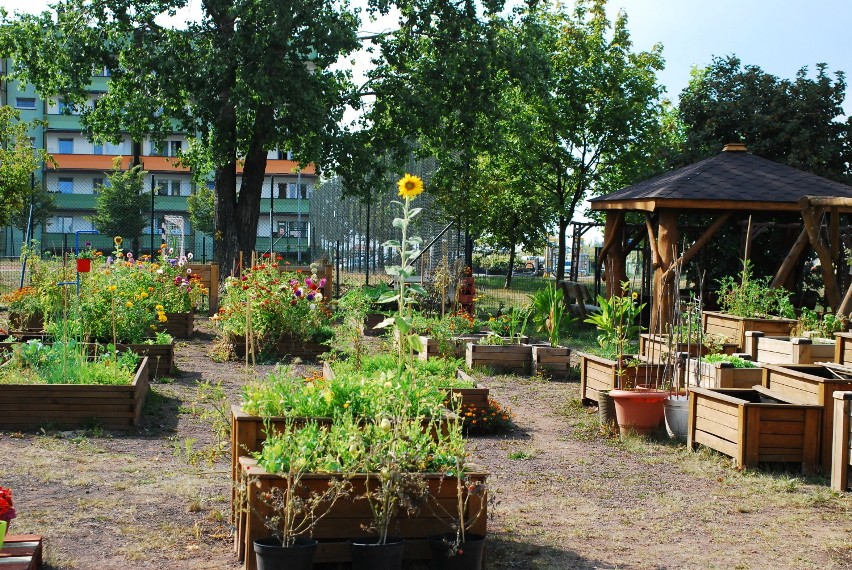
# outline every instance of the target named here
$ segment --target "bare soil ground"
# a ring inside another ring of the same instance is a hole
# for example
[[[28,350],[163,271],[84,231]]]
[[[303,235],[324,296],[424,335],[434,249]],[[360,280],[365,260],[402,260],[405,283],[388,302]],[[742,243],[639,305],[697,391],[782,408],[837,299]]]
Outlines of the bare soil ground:
[[[594,410],[583,409],[576,400],[579,392],[577,382],[556,383],[533,377],[489,376],[482,379],[497,400],[513,409],[518,428],[509,433],[470,440],[471,458],[492,474],[489,484],[497,503],[492,509],[487,568],[560,569],[740,568],[745,569],[852,569],[852,496],[831,493],[824,478],[807,478],[785,471],[740,471],[732,468],[728,458],[708,451],[688,452],[683,445],[662,440],[619,439],[600,435]],[[238,363],[215,363],[207,356],[214,338],[204,321],[192,340],[178,343],[178,376],[153,384],[140,428],[126,433],[97,431],[0,433],[0,485],[13,487],[19,515],[12,523],[12,532],[45,535],[47,569],[127,568],[227,569],[240,567],[232,551],[232,530],[229,524],[230,466],[228,455],[215,457],[215,438],[209,417],[201,415],[210,405],[199,401],[198,381],[220,382],[230,401],[236,403],[246,369]],[[265,374],[271,367],[260,366],[252,373]]]

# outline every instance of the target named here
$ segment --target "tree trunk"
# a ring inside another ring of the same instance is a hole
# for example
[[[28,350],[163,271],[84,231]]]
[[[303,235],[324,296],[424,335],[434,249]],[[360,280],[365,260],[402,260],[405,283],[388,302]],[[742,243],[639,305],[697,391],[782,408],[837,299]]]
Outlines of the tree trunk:
[[[504,285],[504,289],[509,289],[511,286],[516,255],[516,244],[512,243],[510,247],[509,259],[508,264],[508,268],[506,278]]]

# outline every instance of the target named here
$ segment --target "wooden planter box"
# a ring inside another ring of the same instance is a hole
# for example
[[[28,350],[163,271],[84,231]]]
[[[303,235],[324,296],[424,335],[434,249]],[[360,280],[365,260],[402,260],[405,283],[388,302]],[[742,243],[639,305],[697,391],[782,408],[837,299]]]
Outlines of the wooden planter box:
[[[703,356],[708,354],[708,348],[702,344],[670,341],[670,335],[644,333],[640,335],[639,347],[640,353],[648,362],[655,363],[664,363],[668,361],[668,355],[670,351],[677,353],[685,353],[691,356]],[[733,354],[738,351],[735,343],[724,343],[722,346],[722,353],[727,354]]]
[[[764,369],[764,385],[776,394],[821,407],[823,412],[822,416],[820,458],[824,473],[830,473],[832,463],[832,437],[834,418],[833,409],[835,392],[852,390],[852,378],[840,379],[828,369],[819,365],[792,365],[786,366],[766,365]]]
[[[422,360],[426,360],[430,358],[447,357],[452,358],[465,358],[466,354],[466,346],[469,341],[475,343],[487,335],[477,333],[476,334],[464,335],[452,338],[444,341],[442,351],[442,344],[440,340],[431,337],[423,336],[419,337],[424,350],[418,352],[418,357]]]
[[[581,371],[580,385],[581,399],[585,405],[599,401],[598,392],[602,390],[610,390],[620,388],[629,384],[635,386],[640,385],[657,386],[661,385],[664,378],[665,366],[646,362],[638,365],[624,368],[624,375],[619,379],[617,361],[586,353],[578,353],[581,359],[580,366]],[[623,385],[620,380],[624,380]]]
[[[548,345],[533,345],[532,350],[532,371],[537,374],[541,373],[553,379],[563,380],[568,378],[571,370],[570,361],[571,349],[566,347],[552,347]]]
[[[199,264],[195,263],[189,263],[186,268],[191,269],[193,274],[197,276],[208,291],[208,315],[213,315],[217,313],[219,306],[219,267],[218,263]]]
[[[40,333],[44,327],[44,318],[42,314],[30,315],[28,318],[18,314],[11,314],[9,316],[11,328],[15,329],[22,332],[35,333]]]
[[[328,351],[330,347],[326,344],[307,341],[302,339],[290,337],[282,337],[277,342],[272,345],[256,345],[257,356],[265,355],[281,359],[286,359],[299,358],[305,360],[315,361],[319,359],[320,355]],[[233,340],[234,352],[238,358],[244,358],[246,354],[246,346],[245,339],[241,337]]]
[[[852,392],[834,392],[833,397],[833,422],[831,484],[832,490],[839,492],[852,490],[852,485],[849,478],[852,462]]]
[[[834,362],[848,366],[852,366],[852,333],[848,332],[838,332],[834,334],[835,340],[835,345]]]
[[[394,526],[394,534],[406,539],[404,555],[406,559],[428,560],[431,556],[427,540],[429,536],[448,532],[450,521],[442,512],[441,507],[452,513],[456,513],[456,479],[438,474],[424,474],[430,491],[430,502],[434,501],[433,505],[424,505],[416,515],[401,515]],[[258,495],[285,484],[282,478],[258,467],[253,459],[241,456],[239,464],[240,479],[238,496],[242,502],[235,537],[235,547],[245,570],[256,570],[256,565],[252,545],[255,539],[268,536],[269,532],[263,524],[263,517],[269,513],[268,507],[258,499]],[[338,563],[351,561],[348,539],[370,536],[361,526],[373,520],[367,501],[344,498],[339,501],[314,529],[313,537],[320,540],[314,563]],[[467,511],[471,517],[481,513],[469,532],[485,536],[487,532],[487,497],[472,496],[468,498]],[[324,490],[335,475],[319,474],[307,474],[301,481],[308,489]],[[352,497],[364,493],[366,479],[371,478],[370,486],[376,485],[376,475],[354,475]],[[473,480],[485,482],[488,475],[483,473],[469,474]]]
[[[117,345],[117,350],[129,350],[143,357],[148,357],[148,369],[149,379],[171,376],[174,371],[176,371],[175,360],[174,343],[168,344],[151,345],[147,344],[121,344]]]
[[[819,406],[797,402],[760,386],[750,389],[720,389],[692,388],[689,396],[688,445],[692,450],[699,444],[709,447],[734,458],[737,466],[755,468],[762,462],[799,463],[805,473],[813,472],[819,464],[820,423],[822,411]]]
[[[470,369],[477,367],[489,367],[498,372],[526,375],[530,374],[532,359],[532,346],[526,344],[484,345],[468,342],[466,346],[466,365]]]
[[[381,313],[369,313],[365,316],[364,323],[364,334],[367,336],[380,336],[385,333],[388,329],[376,329],[375,327],[385,320],[387,317]]]
[[[0,401],[5,409],[0,416],[0,429],[13,430],[32,428],[48,423],[69,428],[83,427],[96,420],[104,429],[129,429],[138,424],[148,387],[148,358],[143,358],[138,366],[132,384],[124,386],[65,384],[0,384]]]
[[[730,342],[735,343],[740,351],[745,348],[746,339],[745,334],[749,331],[762,331],[768,336],[789,336],[791,329],[796,324],[795,320],[777,317],[768,319],[739,317],[725,313],[705,311],[701,314],[703,334],[726,338]]]
[[[191,338],[194,331],[194,311],[182,313],[166,313],[167,322],[157,324],[159,329],[171,335],[176,338]]]
[[[688,358],[685,364],[685,385],[691,387],[714,388],[736,388],[749,389],[756,385],[761,385],[763,381],[763,368],[735,368],[732,363],[724,362],[709,363],[697,358]]]
[[[754,361],[766,364],[811,364],[818,361],[833,362],[835,353],[835,342],[825,343],[814,343],[812,339],[786,336],[779,337],[767,336],[762,331],[748,331],[746,335],[746,340],[744,352],[750,355]]]
[[[468,388],[451,388],[451,392],[456,398],[460,398],[460,405],[462,409],[472,409],[479,411],[487,409],[488,405],[489,392],[489,388],[481,384],[477,383],[476,387]],[[462,380],[469,381],[475,380],[461,369],[457,371],[457,377]]]

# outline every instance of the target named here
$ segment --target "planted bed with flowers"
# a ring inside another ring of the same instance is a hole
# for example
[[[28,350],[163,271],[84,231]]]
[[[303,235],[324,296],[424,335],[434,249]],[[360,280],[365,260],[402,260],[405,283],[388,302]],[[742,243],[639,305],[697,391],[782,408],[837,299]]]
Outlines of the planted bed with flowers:
[[[318,278],[315,264],[311,266],[312,273],[307,275],[300,271],[290,272],[276,260],[255,265],[244,271],[240,277],[229,277],[225,283],[225,291],[218,313],[212,318],[227,342],[233,344],[237,356],[243,356],[248,349],[256,355],[277,357],[290,356],[315,357],[329,349],[325,343],[332,337],[332,313],[324,301],[322,290],[325,285],[325,278]]]

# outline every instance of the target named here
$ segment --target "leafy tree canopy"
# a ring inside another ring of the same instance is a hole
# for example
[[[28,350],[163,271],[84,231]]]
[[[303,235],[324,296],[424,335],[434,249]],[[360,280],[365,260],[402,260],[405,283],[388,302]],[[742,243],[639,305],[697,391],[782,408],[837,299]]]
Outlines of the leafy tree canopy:
[[[22,211],[29,199],[32,175],[39,167],[45,156],[43,151],[33,149],[28,133],[29,124],[19,121],[19,112],[6,105],[0,107],[0,225],[8,224],[13,213]]]
[[[148,223],[148,215],[150,203],[150,194],[143,191],[146,172],[138,165],[126,170],[121,169],[121,157],[116,157],[113,164],[113,170],[107,174],[107,182],[98,187],[98,194],[96,202],[95,215],[90,218],[99,233],[109,236],[121,236],[126,240],[138,240]]]
[[[726,143],[742,141],[756,155],[842,182],[850,183],[852,119],[844,119],[845,75],[839,71],[830,76],[826,64],[817,64],[815,77],[809,77],[808,67],[802,67],[793,79],[781,79],[753,65],[744,65],[736,56],[714,57],[709,67],[694,70],[690,84],[680,95],[679,116],[686,129],[684,148],[678,166],[689,164],[718,154]]]

